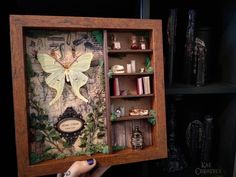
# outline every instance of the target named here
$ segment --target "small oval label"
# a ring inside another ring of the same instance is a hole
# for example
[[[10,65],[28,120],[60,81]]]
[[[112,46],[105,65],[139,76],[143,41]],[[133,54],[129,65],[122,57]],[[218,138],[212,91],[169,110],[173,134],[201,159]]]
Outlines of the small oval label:
[[[59,130],[66,133],[70,133],[78,131],[83,127],[83,122],[78,119],[68,118],[67,119],[63,119],[60,123],[59,121],[58,128]]]

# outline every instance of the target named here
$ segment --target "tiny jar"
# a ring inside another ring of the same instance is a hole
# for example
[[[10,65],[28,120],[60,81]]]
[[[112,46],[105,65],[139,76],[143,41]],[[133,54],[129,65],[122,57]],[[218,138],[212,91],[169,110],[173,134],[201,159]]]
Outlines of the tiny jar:
[[[119,106],[115,111],[115,114],[117,118],[121,117],[122,114],[121,109]]]
[[[131,141],[132,149],[136,150],[140,150],[143,149],[144,145],[144,138],[142,133],[139,129],[139,126],[136,126],[134,130],[132,132]]]
[[[111,48],[114,50],[118,50],[121,49],[121,45],[119,41],[117,40],[116,36],[113,35],[112,38],[112,44]]]
[[[139,42],[140,46],[141,51],[142,50],[146,50],[147,48],[147,44],[145,39],[144,36],[141,36],[140,43]]]
[[[131,49],[139,49],[138,41],[137,40],[137,36],[136,35],[132,35],[131,38]]]

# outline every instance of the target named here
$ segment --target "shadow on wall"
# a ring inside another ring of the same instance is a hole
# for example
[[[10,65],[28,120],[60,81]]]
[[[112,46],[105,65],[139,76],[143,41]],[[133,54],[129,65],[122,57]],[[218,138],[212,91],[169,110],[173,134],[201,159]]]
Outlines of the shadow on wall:
[[[236,100],[236,96],[234,96],[228,106],[225,110],[220,116],[219,119],[220,131],[219,144],[218,159],[220,167],[221,168],[223,169],[225,173],[225,177],[232,177],[233,172],[236,162],[234,158],[235,157],[236,147]]]
[[[233,84],[236,84],[236,69],[235,71],[236,65],[236,3],[232,4],[233,3],[229,3],[223,8],[222,13],[222,17],[223,21],[222,28],[222,36],[220,44],[221,44],[220,48],[219,57],[219,66],[222,66],[222,74],[222,80]]]

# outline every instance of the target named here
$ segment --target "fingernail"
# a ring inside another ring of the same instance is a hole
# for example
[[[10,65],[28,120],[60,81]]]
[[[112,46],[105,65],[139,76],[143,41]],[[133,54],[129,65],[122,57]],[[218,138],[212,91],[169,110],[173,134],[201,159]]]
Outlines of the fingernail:
[[[88,159],[87,161],[89,165],[93,165],[94,161],[93,159]]]

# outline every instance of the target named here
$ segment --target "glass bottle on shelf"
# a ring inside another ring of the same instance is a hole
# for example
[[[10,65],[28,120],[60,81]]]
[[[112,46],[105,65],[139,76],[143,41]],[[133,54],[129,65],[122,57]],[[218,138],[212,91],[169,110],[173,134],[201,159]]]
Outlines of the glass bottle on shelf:
[[[147,48],[146,40],[145,40],[144,36],[141,36],[140,43],[140,49],[142,50],[146,50]]]
[[[112,44],[111,48],[114,50],[118,50],[121,49],[121,45],[119,41],[117,39],[115,35],[112,35]]]
[[[136,150],[140,150],[143,149],[144,145],[144,138],[142,133],[139,129],[139,126],[136,126],[134,130],[132,132],[131,141],[132,149]]]
[[[131,49],[139,49],[139,46],[137,40],[137,36],[136,35],[132,35],[131,38]]]

